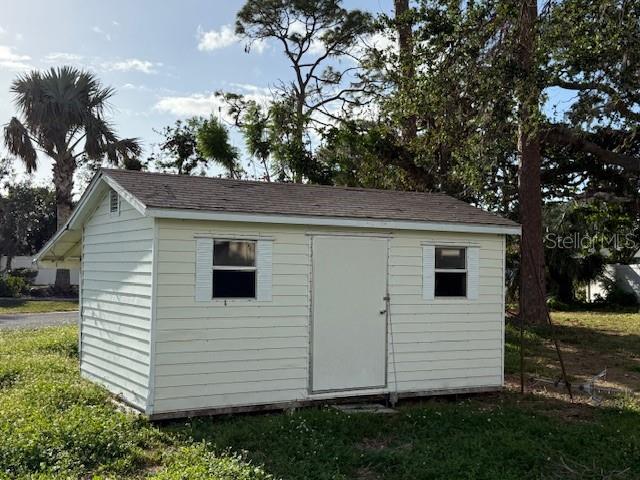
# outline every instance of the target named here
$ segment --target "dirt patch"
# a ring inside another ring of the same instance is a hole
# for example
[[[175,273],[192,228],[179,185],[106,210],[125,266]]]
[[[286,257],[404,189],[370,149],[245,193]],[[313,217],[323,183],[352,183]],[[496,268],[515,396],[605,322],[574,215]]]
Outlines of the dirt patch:
[[[389,448],[391,440],[390,439],[376,438],[363,438],[355,447],[361,450],[377,452],[383,450]]]
[[[377,480],[380,478],[377,474],[367,467],[363,467],[356,470],[354,479],[358,480]]]

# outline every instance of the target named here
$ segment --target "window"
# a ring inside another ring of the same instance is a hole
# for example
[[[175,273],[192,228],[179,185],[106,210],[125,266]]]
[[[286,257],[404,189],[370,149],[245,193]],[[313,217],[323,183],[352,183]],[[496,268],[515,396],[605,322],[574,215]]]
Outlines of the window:
[[[115,214],[119,213],[119,208],[120,204],[119,197],[118,193],[114,190],[112,189],[110,190],[109,203],[110,213]]]
[[[435,247],[435,297],[466,297],[467,293],[467,276],[466,253],[466,248],[442,247]]]
[[[256,241],[249,241],[215,240],[213,244],[213,298],[256,298]]]

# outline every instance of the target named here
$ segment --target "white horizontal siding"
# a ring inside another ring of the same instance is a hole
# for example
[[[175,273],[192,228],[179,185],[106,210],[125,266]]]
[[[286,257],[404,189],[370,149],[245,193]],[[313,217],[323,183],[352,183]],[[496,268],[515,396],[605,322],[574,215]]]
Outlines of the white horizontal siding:
[[[108,199],[106,195],[84,226],[82,261],[82,316],[81,339],[81,370],[84,376],[104,385],[109,390],[142,409],[146,408],[149,392],[150,350],[151,287],[153,231],[153,220],[142,216],[129,204],[121,198],[121,209],[119,215],[110,215],[108,208]]]
[[[309,239],[300,228],[289,229],[278,226],[224,224],[209,222],[186,222],[162,220],[158,225],[157,324],[155,354],[156,363],[154,408],[156,412],[288,401],[305,398],[308,383],[309,275]],[[196,236],[202,234],[218,235],[226,237],[260,235],[273,239],[272,296],[271,301],[240,300],[196,302],[194,289]]]
[[[158,220],[157,306],[156,320],[154,412],[163,412],[293,401],[308,398],[310,239],[304,226],[294,226],[193,221]],[[404,391],[441,390],[451,388],[493,386],[501,384],[502,354],[502,305],[503,259],[502,239],[499,235],[431,234],[416,232],[393,232],[390,245],[389,282],[393,328],[393,344],[389,350],[388,389]],[[273,297],[271,302],[240,300],[195,302],[195,256],[196,238],[203,235],[233,237],[267,237],[273,240]],[[471,242],[479,247],[479,298],[475,300],[422,300],[422,242]],[[314,232],[349,232],[344,229],[314,228]]]
[[[427,236],[413,234],[394,237],[391,241],[389,257],[391,309],[392,329],[389,336],[388,382],[390,388],[405,391],[437,390],[467,387],[498,386],[502,384],[503,304],[503,250],[502,237],[497,235],[479,235],[434,233]],[[423,300],[422,295],[422,243],[435,244],[479,245],[478,299],[442,299]]]

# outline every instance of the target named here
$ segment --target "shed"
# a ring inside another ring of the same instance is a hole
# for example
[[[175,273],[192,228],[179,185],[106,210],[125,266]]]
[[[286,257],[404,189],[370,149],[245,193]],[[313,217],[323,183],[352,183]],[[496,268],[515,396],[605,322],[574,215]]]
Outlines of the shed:
[[[520,234],[520,225],[442,194],[246,181],[103,169],[93,179],[68,221],[36,256],[37,262],[50,267],[80,267],[79,353],[82,376],[100,384],[153,419],[283,407],[356,396],[408,396],[491,391],[503,387],[505,237]]]

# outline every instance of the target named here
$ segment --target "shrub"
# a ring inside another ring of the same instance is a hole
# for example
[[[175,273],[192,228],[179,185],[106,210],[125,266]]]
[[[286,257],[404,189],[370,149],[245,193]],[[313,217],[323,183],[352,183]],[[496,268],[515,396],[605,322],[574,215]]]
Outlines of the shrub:
[[[19,297],[27,290],[28,284],[24,278],[19,276],[15,276],[11,274],[6,274],[8,275],[0,276],[0,297]]]
[[[570,309],[570,306],[566,303],[554,296],[550,296],[547,300],[547,305],[550,310],[559,311],[565,311]]]
[[[38,274],[37,270],[25,268],[17,268],[11,270],[11,275],[17,277],[23,278],[29,285],[33,284]]]
[[[634,307],[638,306],[638,299],[634,293],[625,291],[620,288],[616,286],[616,287],[608,291],[605,301],[610,305],[614,306],[627,307]]]
[[[599,296],[592,302],[598,306],[608,308],[627,308],[631,307],[636,308],[638,307],[638,300],[635,294],[624,290],[614,281],[608,278],[603,278],[603,285],[605,292],[605,297],[603,298]]]

